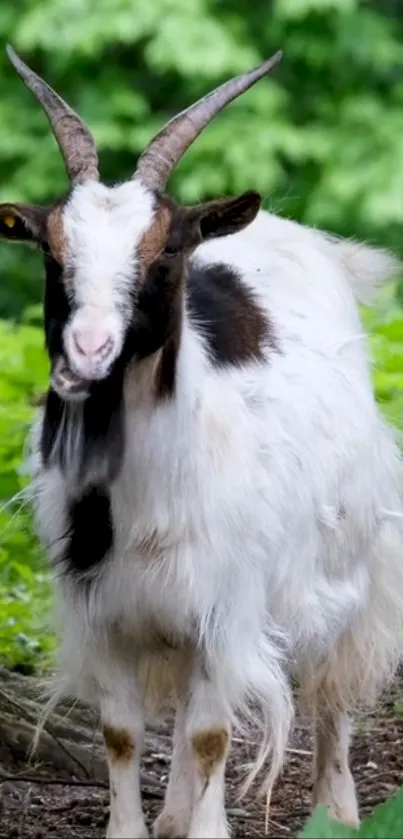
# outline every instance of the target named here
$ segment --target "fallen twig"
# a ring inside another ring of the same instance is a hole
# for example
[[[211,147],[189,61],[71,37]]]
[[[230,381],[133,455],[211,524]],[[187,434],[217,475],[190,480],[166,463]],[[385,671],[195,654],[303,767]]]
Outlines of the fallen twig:
[[[0,785],[1,785],[7,782],[18,783],[26,783],[42,785],[81,787],[88,787],[108,789],[108,785],[104,782],[95,780],[91,781],[87,780],[67,779],[43,777],[34,775],[6,775],[0,774]]]

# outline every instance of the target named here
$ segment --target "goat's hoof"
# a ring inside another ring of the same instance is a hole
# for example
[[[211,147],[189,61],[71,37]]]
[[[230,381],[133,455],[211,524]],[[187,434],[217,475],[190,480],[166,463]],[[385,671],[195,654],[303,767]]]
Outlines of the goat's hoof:
[[[149,839],[149,833],[144,822],[133,824],[123,824],[118,827],[111,823],[109,823],[106,834],[106,839]]]
[[[326,807],[330,818],[335,821],[347,827],[355,829],[359,828],[360,822],[357,802],[354,785],[351,772],[344,776],[344,781],[342,791],[343,794],[335,795],[334,784],[332,789],[327,782],[314,791],[312,802],[314,807],[321,805]]]
[[[189,822],[188,815],[184,815],[180,813],[171,813],[162,811],[154,823],[153,828],[153,833],[154,839],[185,839],[188,833]]]
[[[359,817],[352,813],[348,810],[344,810],[343,808],[338,808],[336,812],[332,807],[328,807],[329,817],[334,820],[346,827],[354,829],[359,829],[360,825],[360,821]]]
[[[189,836],[192,839],[211,839],[212,836],[216,839],[230,839],[231,834],[230,833],[226,821],[220,822],[213,824],[192,822],[189,831]]]

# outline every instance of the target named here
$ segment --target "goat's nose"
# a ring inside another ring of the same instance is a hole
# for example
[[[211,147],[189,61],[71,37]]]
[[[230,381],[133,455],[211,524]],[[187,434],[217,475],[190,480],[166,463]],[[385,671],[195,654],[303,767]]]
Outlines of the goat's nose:
[[[100,329],[83,330],[75,329],[72,336],[75,348],[80,355],[93,358],[101,359],[107,356],[113,347],[113,340],[110,334]]]

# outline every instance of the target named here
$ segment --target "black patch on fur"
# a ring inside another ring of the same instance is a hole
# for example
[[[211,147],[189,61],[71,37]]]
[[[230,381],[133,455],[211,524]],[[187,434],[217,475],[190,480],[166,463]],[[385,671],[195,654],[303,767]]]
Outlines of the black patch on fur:
[[[233,268],[221,263],[205,266],[195,262],[190,263],[188,281],[188,305],[191,320],[195,328],[200,330],[207,341],[213,363],[220,367],[230,365],[240,365],[246,362],[263,360],[263,351],[266,346],[277,349],[273,327],[266,313],[261,309],[252,292]]]
[[[79,463],[76,478],[79,485],[85,485],[88,475],[94,475],[100,483],[110,483],[117,475],[121,464],[124,447],[123,396],[123,371],[116,370],[103,381],[94,383],[91,387],[90,395],[82,405],[65,404],[51,388],[47,394],[41,444],[42,455],[45,465],[57,464],[65,475],[71,466],[67,461],[69,451],[66,443],[67,435],[72,435],[80,449],[75,454],[75,462]]]
[[[41,436],[41,456],[46,467],[56,460],[60,464],[62,440],[59,448],[59,453],[56,452],[56,442],[61,424],[63,420],[64,404],[57,394],[53,390],[49,389],[46,395],[44,415],[42,423]]]
[[[159,350],[162,350],[155,381],[155,394],[157,398],[166,398],[173,394],[175,386],[177,359],[180,341],[183,304],[183,290],[185,282],[185,254],[181,251],[176,251],[175,246],[177,231],[174,227],[167,245],[167,252],[149,270],[145,282],[141,285],[134,309],[134,321],[127,338],[124,352],[128,358],[135,357],[139,360],[146,358]]]
[[[84,481],[86,468],[105,461],[102,478],[109,483],[117,476],[120,468],[124,450],[123,393],[123,379],[124,371],[119,364],[105,380],[92,385],[89,398],[84,402],[83,411],[83,443],[81,477]]]
[[[180,328],[182,307],[183,302],[181,293],[182,283],[182,266],[184,259],[163,259],[150,268],[146,280],[139,290],[139,294],[134,307],[134,319],[127,338],[124,353],[128,360],[134,356],[140,360],[149,356],[164,346]]]
[[[45,341],[47,351],[51,359],[55,358],[61,354],[63,350],[62,334],[64,327],[70,316],[71,308],[66,293],[63,281],[63,272],[62,268],[51,255],[47,249],[43,248],[46,279],[45,287],[44,308],[44,319]]]
[[[113,544],[113,528],[110,505],[109,493],[102,488],[93,486],[87,489],[83,496],[77,501],[71,504],[69,512],[70,524],[68,542],[64,558],[67,572],[80,575],[84,574],[94,567],[99,565],[106,556]]]

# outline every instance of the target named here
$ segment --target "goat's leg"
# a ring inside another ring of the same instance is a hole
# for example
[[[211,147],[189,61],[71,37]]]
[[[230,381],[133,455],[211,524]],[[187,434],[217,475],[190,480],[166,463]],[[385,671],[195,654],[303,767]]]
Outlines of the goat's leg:
[[[142,839],[148,835],[142,810],[140,791],[140,759],[144,734],[144,714],[134,678],[126,670],[115,666],[109,674],[108,682],[100,691],[100,710],[109,771],[110,797],[110,817],[106,835],[110,839]]]
[[[179,839],[188,835],[192,812],[193,790],[192,759],[191,761],[190,745],[186,737],[185,727],[186,713],[186,707],[181,699],[177,706],[173,739],[173,752],[169,780],[166,792],[163,810],[154,824],[154,836],[160,839]]]
[[[227,839],[229,834],[225,810],[225,767],[230,745],[231,727],[230,721],[213,677],[209,677],[201,666],[196,665],[190,680],[185,727],[186,735],[189,747],[193,784],[193,807],[188,836],[197,839],[216,837],[216,839]]]
[[[331,817],[346,825],[357,827],[359,823],[358,807],[353,777],[349,765],[349,748],[351,736],[351,724],[347,713],[333,708],[330,703],[326,703],[326,697],[318,698],[316,711],[315,752],[313,799],[314,806],[321,804],[326,806]]]

